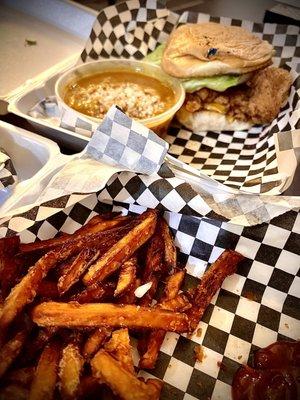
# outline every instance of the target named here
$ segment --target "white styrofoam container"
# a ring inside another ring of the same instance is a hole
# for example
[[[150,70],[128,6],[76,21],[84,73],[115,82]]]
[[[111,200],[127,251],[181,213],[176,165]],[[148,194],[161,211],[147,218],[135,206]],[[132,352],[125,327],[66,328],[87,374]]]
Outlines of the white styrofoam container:
[[[81,151],[86,145],[89,139],[85,136],[59,127],[47,120],[33,117],[28,114],[31,109],[40,101],[49,95],[54,95],[54,85],[60,74],[75,64],[71,62],[73,60],[67,60],[67,62],[55,67],[52,71],[47,70],[41,79],[27,85],[16,95],[9,99],[8,111],[11,112],[28,120],[28,122],[40,130],[43,135],[53,140],[59,144],[68,148],[74,151]],[[57,67],[60,72],[57,72]]]
[[[73,150],[81,150],[87,143],[88,139],[79,134],[73,133],[55,126],[47,121],[29,116],[28,111],[47,94],[51,94],[58,75],[76,63],[88,37],[97,12],[77,4],[69,0],[33,0],[29,1],[15,0],[2,0],[0,7],[0,31],[1,37],[0,60],[0,113],[11,112],[26,119],[32,124],[38,126],[42,134]],[[36,40],[37,46],[24,46],[25,39]]]
[[[13,207],[20,205],[31,204],[35,198],[40,192],[41,184],[49,177],[49,173],[62,161],[66,160],[70,156],[66,156],[61,153],[57,144],[48,139],[23,129],[14,126],[0,120],[0,147],[4,148],[8,153],[17,172],[18,182],[15,184],[0,190],[0,217],[9,211]]]

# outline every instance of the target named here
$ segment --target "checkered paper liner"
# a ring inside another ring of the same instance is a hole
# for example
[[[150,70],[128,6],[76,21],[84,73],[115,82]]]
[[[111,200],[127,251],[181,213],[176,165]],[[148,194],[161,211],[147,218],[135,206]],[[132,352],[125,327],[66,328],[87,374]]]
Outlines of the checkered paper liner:
[[[273,24],[260,24],[228,18],[217,18],[204,14],[185,12],[180,16],[168,10],[155,0],[145,1],[130,0],[107,8],[100,12],[94,24],[89,38],[81,55],[81,63],[111,57],[120,57],[141,59],[149,52],[153,51],[158,44],[165,42],[173,29],[181,23],[212,21],[224,24],[241,26],[273,44],[276,54],[273,60],[275,65],[283,66],[290,71],[294,80],[287,103],[278,116],[268,127],[252,127],[249,131],[223,132],[193,132],[175,123],[170,128],[166,139],[170,144],[169,154],[198,169],[203,173],[228,186],[249,193],[276,195],[282,193],[292,181],[295,168],[290,160],[294,160],[299,147],[293,147],[282,154],[276,144],[279,140],[291,143],[290,139],[299,124],[300,112],[299,96],[300,92],[298,75],[300,55],[299,28],[294,26],[284,26]],[[90,137],[96,125],[79,117],[74,113],[72,118],[66,109],[58,110],[55,97],[51,96],[39,102],[30,112],[33,117],[49,120],[55,125]],[[285,131],[285,136],[278,135]]]
[[[166,139],[170,144],[169,154],[194,167],[216,180],[229,186],[250,193],[257,193],[280,194],[287,186],[287,181],[291,182],[291,175],[281,174],[282,164],[289,163],[289,156],[293,156],[295,148],[291,148],[289,153],[285,153],[284,161],[278,157],[275,146],[275,140],[280,140],[277,136],[277,132],[285,132],[286,140],[290,142],[290,137],[299,124],[300,114],[300,89],[298,75],[296,70],[300,68],[300,43],[299,28],[294,26],[285,26],[273,24],[258,24],[248,21],[225,18],[216,18],[202,13],[185,12],[180,16],[168,10],[160,3],[154,0],[142,1],[131,0],[105,9],[99,13],[85,47],[81,55],[82,62],[86,62],[109,57],[120,57],[141,59],[156,48],[158,44],[165,42],[171,32],[176,26],[188,22],[202,22],[211,21],[229,25],[242,26],[273,45],[276,53],[273,60],[275,65],[284,66],[291,71],[294,81],[287,104],[280,112],[278,116],[268,127],[255,127],[246,132],[200,132],[194,133],[178,125],[172,126]]]
[[[231,400],[231,384],[234,373],[240,365],[250,361],[253,353],[256,349],[267,346],[277,340],[296,340],[300,337],[300,214],[293,210],[284,215],[273,219],[270,223],[248,228],[204,217],[200,218],[165,211],[164,215],[175,236],[176,246],[180,249],[179,260],[188,267],[184,290],[194,286],[207,268],[226,248],[237,250],[247,258],[239,265],[237,273],[225,280],[219,292],[214,296],[201,321],[195,334],[189,337],[172,333],[168,333],[163,343],[155,369],[147,372],[139,370],[139,375],[147,377],[154,376],[164,381],[161,400],[191,400],[196,399]],[[111,210],[140,214],[146,208],[132,204],[123,204],[115,201],[113,205],[104,203],[100,192],[81,199],[77,198],[78,202],[45,219],[28,226],[31,215],[20,217],[9,229],[4,226],[0,227],[0,235],[5,237],[19,232],[22,242],[28,242],[52,237],[61,232],[72,233],[88,221],[95,214]],[[199,344],[203,346],[205,357],[202,362],[195,361],[194,348]],[[137,352],[134,348],[134,359],[137,366]],[[49,208],[54,207],[56,202],[47,204]]]
[[[218,218],[245,226],[263,223],[283,213],[300,207],[300,198],[240,194],[207,176],[167,154],[168,147],[165,141],[140,123],[129,118],[114,105],[108,112],[102,124],[95,128],[94,134],[86,148],[82,153],[72,156],[67,161],[64,157],[60,167],[54,172],[50,170],[52,177],[46,180],[47,184],[43,189],[35,202],[16,209],[10,210],[4,215],[0,215],[0,222],[9,228],[16,225],[25,212],[31,209],[30,218],[25,213],[28,226],[60,211],[78,201],[78,197],[101,191],[101,200],[108,203],[116,201],[190,215],[211,217],[218,214]],[[65,112],[65,118],[68,123],[74,116],[73,112]],[[48,204],[54,199],[59,199],[54,203]]]
[[[3,148],[0,148],[0,190],[5,188],[16,183],[17,181],[17,174],[11,159],[7,153]]]

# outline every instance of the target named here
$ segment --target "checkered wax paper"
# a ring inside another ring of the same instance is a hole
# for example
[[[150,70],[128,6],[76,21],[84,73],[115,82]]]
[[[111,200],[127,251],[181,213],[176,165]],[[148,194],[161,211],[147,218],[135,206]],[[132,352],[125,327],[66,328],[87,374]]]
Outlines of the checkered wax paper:
[[[170,127],[166,139],[170,144],[169,154],[198,169],[203,173],[228,186],[249,193],[276,195],[282,193],[291,183],[295,169],[291,160],[295,159],[296,148],[292,147],[289,152],[282,153],[276,145],[279,133],[285,132],[286,141],[290,142],[290,138],[299,123],[300,113],[299,96],[300,92],[298,74],[299,70],[300,50],[299,28],[295,26],[286,26],[274,24],[258,24],[253,22],[222,17],[218,18],[200,13],[186,12],[181,15],[171,12],[161,3],[154,0],[143,1],[132,0],[102,9],[91,31],[90,36],[81,55],[81,62],[85,62],[112,57],[141,59],[156,48],[160,43],[164,43],[174,28],[183,23],[212,21],[230,25],[242,26],[273,45],[276,53],[273,59],[275,65],[282,66],[291,71],[293,83],[287,103],[280,112],[278,116],[269,126],[252,128],[248,131],[222,132],[193,132],[175,123]],[[89,137],[94,129],[94,124],[73,114],[70,118],[67,110],[63,109],[60,121],[58,111],[52,112],[57,106],[54,96],[44,99],[30,111],[30,115],[48,120],[55,125]]]
[[[4,149],[0,147],[0,190],[5,188],[16,183],[17,181],[17,175],[11,159],[7,153]]]
[[[139,1],[133,0],[105,8],[98,16],[81,56],[83,62],[112,57],[128,57],[140,59],[155,49],[158,44],[165,42],[173,29],[180,24],[188,22],[196,23],[211,21],[229,25],[242,26],[273,45],[276,53],[273,60],[275,65],[284,66],[291,71],[294,81],[287,104],[281,111],[277,118],[268,127],[255,127],[246,132],[192,132],[178,125],[171,128],[166,139],[170,144],[169,154],[199,169],[204,173],[229,186],[251,193],[260,193],[279,194],[286,185],[287,181],[291,182],[290,175],[281,174],[274,142],[277,132],[288,131],[294,131],[299,123],[300,113],[299,97],[300,93],[299,80],[297,81],[300,57],[300,43],[299,28],[295,26],[285,26],[273,24],[259,24],[251,22],[227,18],[216,18],[205,14],[188,12],[178,15],[166,9],[162,4],[155,1]],[[283,163],[289,163],[289,157],[285,157]]]
[[[254,350],[267,346],[277,340],[299,340],[300,333],[300,214],[293,210],[284,215],[276,218],[271,221],[251,228],[239,226],[208,217],[199,218],[165,211],[164,215],[175,236],[175,242],[180,251],[179,261],[186,265],[187,271],[184,289],[192,288],[198,283],[198,279],[224,249],[234,249],[245,255],[245,260],[239,265],[237,273],[227,278],[207,309],[195,333],[190,337],[173,333],[168,333],[163,343],[155,369],[147,372],[141,370],[138,375],[156,377],[164,381],[161,400],[197,400],[231,400],[231,384],[234,373],[240,365],[251,361]],[[28,226],[33,214],[11,219],[9,223],[0,227],[0,236],[8,236],[19,232],[22,242],[28,242],[52,237],[61,232],[72,233],[96,214],[110,210],[135,213],[141,213],[146,208],[133,204],[123,204],[116,201],[112,205],[101,202],[101,193],[91,195],[51,216],[44,220],[40,220]],[[205,356],[202,362],[195,361],[194,348],[199,344],[203,346]],[[135,348],[134,359],[137,366],[138,356]],[[53,202],[48,204],[48,208],[58,206]],[[35,213],[44,212],[41,206]]]
[[[36,221],[43,219],[78,201],[77,194],[91,193],[101,190],[101,200],[109,203],[117,201],[191,215],[202,216],[211,216],[217,214],[219,218],[243,225],[253,225],[268,221],[272,218],[290,210],[300,207],[300,198],[294,198],[240,194],[235,190],[225,186],[166,153],[168,148],[167,143],[146,127],[122,113],[117,107],[113,106],[108,112],[102,124],[95,129],[95,133],[84,151],[78,155],[71,156],[71,160],[67,163],[64,158],[62,168],[55,174],[36,200],[34,204],[30,204],[25,207],[12,210],[2,216],[0,207],[0,223],[4,222],[8,216],[19,215],[32,208],[30,225]],[[70,112],[65,115],[68,122],[74,117],[74,113]],[[49,201],[61,198],[54,206],[48,207]]]

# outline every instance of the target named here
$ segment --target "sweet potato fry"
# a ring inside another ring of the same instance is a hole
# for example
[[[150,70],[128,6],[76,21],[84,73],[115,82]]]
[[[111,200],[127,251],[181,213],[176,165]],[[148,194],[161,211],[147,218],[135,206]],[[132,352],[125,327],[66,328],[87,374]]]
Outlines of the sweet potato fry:
[[[138,346],[138,350],[142,354],[139,361],[139,368],[148,369],[154,369],[159,353],[160,348],[164,340],[167,331],[160,329],[158,330],[154,330],[150,332],[148,337],[140,339]]]
[[[17,315],[21,312],[25,305],[33,301],[36,295],[36,293],[41,282],[53,266],[69,257],[77,251],[83,246],[85,240],[83,240],[75,245],[61,248],[59,252],[55,251],[56,250],[51,251],[38,260],[35,265],[30,268],[28,272],[18,284],[14,287],[5,301],[2,313],[0,319],[0,346],[3,342],[7,328]]]
[[[1,349],[0,354],[0,379],[15,359],[19,354],[25,342],[27,335],[27,331],[23,329],[17,333],[13,338],[6,343],[4,345]]]
[[[159,219],[157,223],[156,228],[154,234],[149,241],[149,243],[146,254],[146,260],[142,278],[142,283],[145,284],[152,281],[152,285],[148,292],[143,296],[139,302],[140,305],[145,306],[151,306],[152,301],[155,296],[160,279],[164,276],[167,271],[167,266],[164,262],[164,242],[162,239],[162,219]]]
[[[92,370],[94,376],[108,385],[113,391],[116,394],[124,400],[157,400],[157,390],[152,384],[148,385],[140,380],[132,374],[122,367],[122,365],[105,351],[100,349],[91,362]]]
[[[193,300],[193,306],[187,313],[190,320],[190,331],[194,331],[196,328],[212,298],[217,291],[221,286],[226,277],[235,273],[238,264],[244,257],[236,251],[230,250],[225,250],[206,272],[204,274],[198,286],[197,286]]]
[[[135,373],[131,347],[130,342],[129,334],[127,328],[123,328],[113,332],[110,340],[106,344],[104,348],[110,354],[118,361],[119,361],[122,367],[133,374]]]
[[[94,377],[90,375],[89,375],[81,377],[78,393],[78,398],[83,400],[88,399],[103,399],[107,399],[103,397],[100,397],[100,393],[101,388],[103,385],[99,380]]]
[[[124,263],[121,267],[117,285],[114,295],[115,297],[120,295],[126,291],[132,285],[135,280],[136,274],[137,261],[136,257],[133,257],[128,260],[124,262]]]
[[[43,279],[40,284],[38,288],[38,295],[43,298],[52,299],[56,299],[59,297],[59,293],[57,287],[57,283],[53,281],[45,279]]]
[[[141,284],[141,280],[138,278],[137,278],[130,289],[116,299],[118,304],[135,304],[137,300],[137,298],[135,295],[135,291]]]
[[[164,243],[164,260],[170,269],[175,268],[176,268],[177,262],[177,254],[176,249],[169,227],[167,223],[164,219],[161,219],[161,230],[162,236]]]
[[[81,378],[78,396],[78,400],[92,400],[96,399],[107,400],[116,400],[116,397],[108,386],[102,383],[92,375],[86,375]],[[120,400],[120,398],[117,399]]]
[[[92,357],[99,349],[105,341],[111,334],[111,330],[107,328],[103,327],[104,328],[98,328],[94,331],[89,336],[84,344],[82,352],[84,357],[88,359]]]
[[[142,339],[141,340],[143,343],[138,346],[143,352],[139,362],[139,367],[141,368],[150,369],[154,368],[156,363],[160,348],[163,342],[166,332],[165,330],[156,330],[149,333],[148,340]],[[168,277],[165,288],[164,293],[163,300],[165,303],[173,300],[173,306],[175,297],[178,293],[182,284],[185,274],[185,270],[180,270]],[[159,307],[164,308],[163,302]],[[175,305],[179,305],[176,302]]]
[[[163,386],[163,382],[157,379],[153,379],[149,378],[146,382],[146,385],[149,385],[153,387],[155,394],[154,393],[154,398],[158,400],[160,398],[160,394]]]
[[[64,294],[67,291],[78,281],[80,277],[89,266],[92,263],[97,260],[100,254],[100,251],[95,249],[85,248],[79,253],[71,263],[70,267],[65,269],[66,272],[61,275],[58,281],[57,287],[60,295]]]
[[[94,303],[88,304],[68,303],[46,302],[35,306],[32,312],[32,318],[34,322],[41,326],[77,327],[84,326],[103,326],[119,327],[126,326],[129,328],[139,328],[162,329],[178,332],[186,332],[188,325],[188,320],[186,314],[176,313],[156,308],[143,307],[132,305],[119,305],[107,303]]]
[[[158,278],[155,276],[153,276],[146,282],[143,283],[150,283],[151,281],[151,286],[149,290],[141,297],[139,301],[139,305],[144,306],[151,306],[153,299],[157,291],[158,283]]]
[[[27,340],[24,347],[24,350],[19,361],[20,365],[28,365],[28,362],[32,362],[39,354],[44,347],[48,344],[50,340],[57,332],[60,329],[56,327],[45,327],[47,328],[42,328],[38,331],[36,336],[31,340]]]
[[[74,256],[70,257],[57,265],[54,271],[53,271],[56,278],[58,280],[64,275],[68,273],[68,270],[72,268],[72,264],[76,258],[78,256],[76,255],[72,255]]]
[[[192,305],[189,300],[187,296],[185,294],[181,293],[182,294],[179,294],[175,297],[169,300],[162,301],[158,306],[166,310],[173,311],[184,312],[192,307]]]
[[[61,359],[59,365],[59,375],[60,381],[59,385],[61,397],[64,400],[70,400],[76,398],[79,389],[80,377],[82,370],[84,362],[83,358],[80,353],[78,346],[70,342],[63,350]]]
[[[150,281],[153,275],[156,274],[161,275],[164,268],[163,262],[164,248],[164,244],[161,237],[161,221],[159,218],[154,234],[149,241],[149,244],[147,249],[146,258],[145,268],[143,272],[143,283]]]
[[[5,380],[6,382],[18,384],[27,387],[31,382],[33,378],[35,369],[34,367],[24,367],[26,368],[22,368],[14,370],[5,375]]]
[[[31,342],[32,347],[34,347],[36,349],[41,350],[53,337],[58,332],[59,328],[57,327],[45,327],[47,328],[42,328],[38,331],[37,335]]]
[[[90,228],[97,225],[97,233],[101,228],[102,232],[118,226],[125,224],[131,220],[131,216],[124,216],[120,215],[114,216],[110,212],[109,214],[105,214],[97,215],[93,217],[83,226],[76,231],[75,234],[81,234],[90,233]]]
[[[20,269],[20,259],[16,257],[16,256],[19,251],[20,244],[20,240],[19,236],[14,236],[12,237],[4,238],[0,239],[0,292],[2,297],[5,298],[8,294],[11,288],[15,285],[17,277],[19,273]]]
[[[29,393],[28,389],[18,384],[14,383],[5,387],[0,390],[0,400],[28,400],[28,397]]]
[[[65,245],[70,242],[95,233],[99,233],[125,224],[131,220],[127,217],[118,217],[112,220],[103,220],[100,216],[100,220],[96,222],[91,220],[91,221],[78,230],[72,235],[68,234],[64,234],[60,236],[55,238],[33,243],[23,244],[20,245],[20,249],[22,253],[27,253],[39,251],[48,251],[59,246]]]
[[[155,227],[157,218],[157,214],[155,210],[148,210],[140,216],[139,223],[127,234],[106,252],[103,256],[99,258],[97,262],[90,266],[89,270],[84,276],[83,281],[85,285],[89,285],[95,283],[96,281],[100,282],[116,271],[126,261],[133,255],[135,251],[147,241],[153,234]]]
[[[185,277],[186,271],[187,270],[183,269],[175,272],[168,277],[166,283],[164,290],[164,294],[162,300],[163,301],[167,301],[172,299],[176,297],[181,287]]]
[[[116,286],[114,282],[109,282],[102,284],[98,284],[96,283],[87,287],[87,288],[77,293],[71,297],[71,301],[75,301],[81,304],[84,303],[97,302],[105,298],[112,298]]]
[[[58,366],[60,354],[60,348],[57,342],[52,342],[46,346],[41,355],[35,373],[30,389],[29,400],[51,400],[53,399],[57,378]]]

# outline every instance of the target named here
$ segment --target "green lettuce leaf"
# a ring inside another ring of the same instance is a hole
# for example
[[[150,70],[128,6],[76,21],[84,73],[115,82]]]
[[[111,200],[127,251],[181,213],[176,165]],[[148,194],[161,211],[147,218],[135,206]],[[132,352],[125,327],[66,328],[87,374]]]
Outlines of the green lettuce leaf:
[[[161,45],[157,46],[155,50],[147,55],[147,56],[142,60],[153,64],[160,65],[161,63],[161,62],[164,50],[166,45],[164,44],[159,44]]]
[[[239,75],[218,75],[220,76],[204,77],[200,78],[180,79],[187,93],[191,93],[201,89],[205,87],[206,88],[221,92],[222,92],[229,88],[237,85],[243,81]]]
[[[222,92],[229,88],[237,85],[247,80],[247,76],[245,74],[241,75],[221,75],[208,77],[204,77],[184,79],[180,79],[183,85],[186,92],[191,93],[201,89],[205,87],[206,88],[221,92]],[[160,65],[165,47],[165,44],[160,44],[153,52],[147,55],[144,59],[144,61],[157,65]]]

